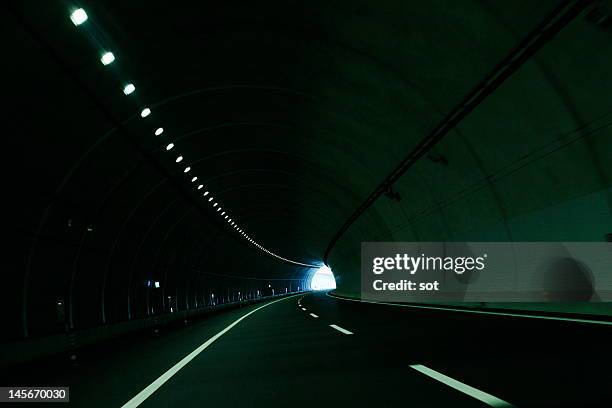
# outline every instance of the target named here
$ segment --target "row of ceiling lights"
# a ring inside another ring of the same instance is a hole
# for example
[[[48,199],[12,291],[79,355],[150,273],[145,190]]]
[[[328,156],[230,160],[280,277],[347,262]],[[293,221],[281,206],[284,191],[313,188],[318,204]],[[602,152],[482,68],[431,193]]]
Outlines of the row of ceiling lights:
[[[284,261],[304,266],[313,266],[307,264],[287,259],[276,254],[262,246],[254,240],[240,227],[236,223],[222,207],[214,199],[209,191],[205,190],[202,194],[202,197],[206,197],[212,208],[216,208],[216,212],[233,228],[245,239],[250,243],[262,251],[272,256]],[[75,26],[79,26],[85,23],[89,19],[85,9],[79,8],[72,11],[70,15],[70,19]],[[104,51],[100,58],[101,63],[106,66],[114,62],[115,58],[114,54],[109,51]],[[124,84],[123,93],[128,96],[136,91],[135,85],[131,83]],[[146,107],[141,110],[140,115],[143,119],[147,117],[152,113],[150,108]],[[190,181],[194,183],[196,191],[204,189],[204,185],[195,183],[199,177],[193,176]],[[158,127],[154,132],[155,136],[160,136],[164,131],[163,127]],[[166,145],[166,151],[170,151],[175,148],[175,144],[171,142]],[[178,154],[174,162],[181,163],[184,159],[182,155]],[[190,173],[191,167],[187,166],[183,170],[184,173]]]

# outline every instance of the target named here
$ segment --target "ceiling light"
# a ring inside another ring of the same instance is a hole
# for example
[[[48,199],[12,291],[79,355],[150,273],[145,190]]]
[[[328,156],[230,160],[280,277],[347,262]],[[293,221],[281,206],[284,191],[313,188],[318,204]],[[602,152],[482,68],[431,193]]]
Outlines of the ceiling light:
[[[201,184],[196,188],[199,190],[203,188],[203,185]]]
[[[223,211],[221,215],[225,215],[225,211]]]
[[[183,160],[183,156],[178,156],[176,159],[176,163],[178,163],[182,161]]]
[[[163,133],[164,129],[161,127],[160,127],[156,129],[154,133],[157,136],[161,135]]]
[[[188,165],[184,170],[184,173],[188,173],[191,169]]]
[[[191,180],[191,182],[194,182],[198,179],[197,176],[194,176]]]
[[[214,204],[213,202],[213,207],[216,207],[217,205],[216,201]]]
[[[115,58],[112,52],[106,52],[102,55],[101,59],[101,63],[102,61],[103,65],[107,65],[111,63],[115,60]]]
[[[217,212],[218,212],[222,209],[221,208],[222,207],[217,208]]]
[[[85,11],[81,8],[74,10],[70,16],[71,21],[72,21],[75,26],[78,26],[84,23],[88,18],[88,17]]]
[[[130,84],[125,85],[123,91],[125,95],[128,95],[134,92],[135,91],[135,87],[132,83],[128,83]]]
[[[171,150],[174,146],[174,144],[173,143],[169,143],[166,147],[166,150]]]
[[[206,191],[203,193],[203,196],[207,196],[209,193],[210,192]]]
[[[209,202],[213,200],[213,199],[212,195],[208,200]]]
[[[144,108],[141,112],[141,114],[140,114],[142,118],[144,118],[150,115],[151,111],[149,108]]]

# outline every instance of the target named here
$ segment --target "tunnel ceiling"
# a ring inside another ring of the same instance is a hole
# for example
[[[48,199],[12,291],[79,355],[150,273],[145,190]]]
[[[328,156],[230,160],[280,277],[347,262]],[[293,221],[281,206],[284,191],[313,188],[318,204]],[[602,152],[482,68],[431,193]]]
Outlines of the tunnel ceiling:
[[[26,192],[26,234],[70,241],[77,248],[83,238],[65,238],[67,226],[94,230],[98,237],[86,244],[91,251],[122,247],[121,240],[132,242],[134,248],[122,250],[155,255],[164,244],[196,252],[207,246],[221,259],[225,243],[235,241],[231,233],[194,191],[172,152],[180,152],[192,170],[236,221],[260,243],[283,257],[307,263],[320,262],[332,237],[351,214],[406,155],[525,35],[556,8],[560,1],[521,1],[503,2],[408,1],[285,2],[197,2],[175,3],[135,1],[80,2],[91,17],[87,25],[77,28],[67,19],[73,4],[53,1],[19,1],[7,23],[15,30],[14,46],[22,80],[8,85],[26,97],[22,109],[29,114],[22,122],[31,189]],[[370,239],[393,237],[395,227],[430,209],[468,187],[563,134],[609,114],[609,74],[600,63],[610,58],[609,31],[579,17],[579,22],[559,34],[547,53],[516,74],[518,84],[496,91],[510,102],[480,106],[469,122],[402,179],[400,208],[384,196],[367,217],[378,227]],[[577,176],[575,197],[609,186],[609,172],[603,164],[610,153],[594,141],[584,159],[589,177]],[[102,50],[112,50],[117,60],[107,67],[99,63]],[[586,54],[590,59],[587,73],[571,74]],[[522,214],[535,208],[527,196],[514,214]],[[125,82],[133,82],[137,92],[127,97],[121,92]],[[144,120],[138,113],[147,105],[154,112]],[[573,88],[573,80],[587,83],[586,91]],[[523,95],[535,89],[535,97],[525,101]],[[165,129],[160,137],[152,133],[159,125]],[[164,148],[171,140],[176,147],[168,153]],[[356,232],[368,231],[368,227],[354,226]]]

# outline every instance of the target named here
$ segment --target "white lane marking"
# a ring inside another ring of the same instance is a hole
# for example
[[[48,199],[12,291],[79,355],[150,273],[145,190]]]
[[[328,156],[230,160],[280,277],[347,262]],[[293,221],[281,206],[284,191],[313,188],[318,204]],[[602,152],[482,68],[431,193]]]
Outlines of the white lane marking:
[[[297,295],[287,297],[275,300],[261,306],[244,315],[213,336],[173,366],[122,406],[122,408],[133,408],[137,407],[141,404],[156,391],[166,382],[199,354],[227,332],[243,320],[252,314],[274,303],[285,300]]]
[[[301,309],[304,311],[308,310],[307,309],[303,307]]]
[[[328,325],[338,331],[347,335],[349,335],[354,334],[350,331],[345,329],[334,324],[332,324]]]
[[[315,313],[310,313],[310,315],[314,318],[318,318],[318,315],[314,314]]]
[[[510,408],[515,406],[492,395],[463,383],[425,366],[423,365],[417,364],[415,365],[410,365],[410,367],[430,377],[474,398],[479,400],[492,407],[499,408]]]
[[[340,300],[350,301],[360,303],[367,303],[400,307],[414,308],[418,309],[439,310],[445,311],[491,315],[507,316],[511,317],[528,318],[547,320],[565,321],[581,323],[608,325],[612,325],[612,321],[607,321],[584,319],[559,317],[538,315],[530,315],[517,313],[501,312],[497,312],[478,310],[455,309],[455,308],[440,306],[429,307],[431,306],[410,305],[382,302],[371,301],[358,299],[351,299],[340,297],[327,293],[327,296]]]

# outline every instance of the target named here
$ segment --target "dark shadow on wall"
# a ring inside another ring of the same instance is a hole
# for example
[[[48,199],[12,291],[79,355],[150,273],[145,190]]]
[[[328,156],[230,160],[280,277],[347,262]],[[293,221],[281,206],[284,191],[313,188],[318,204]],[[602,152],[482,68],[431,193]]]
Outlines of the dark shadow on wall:
[[[595,287],[593,275],[590,269],[582,262],[576,259],[569,257],[558,257],[552,259],[544,268],[542,272],[542,290],[547,301],[557,302],[592,301],[600,301],[595,291]]]

